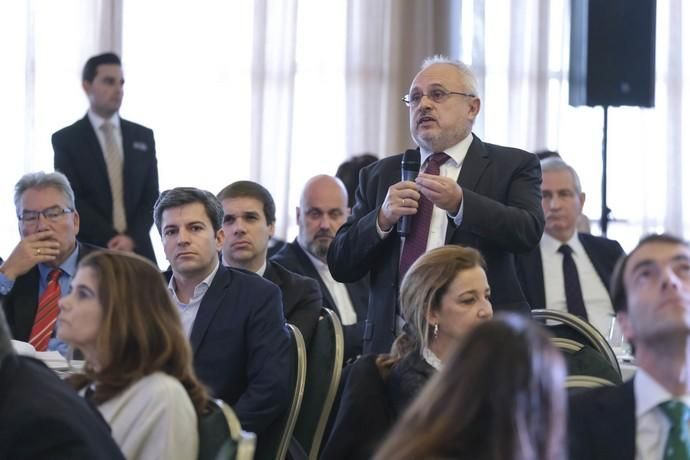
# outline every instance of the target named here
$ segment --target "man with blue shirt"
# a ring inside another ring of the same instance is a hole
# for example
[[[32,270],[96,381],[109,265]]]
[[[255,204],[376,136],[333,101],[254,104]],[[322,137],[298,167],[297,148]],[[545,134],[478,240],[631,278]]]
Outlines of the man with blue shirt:
[[[39,172],[25,174],[16,184],[14,198],[21,240],[0,267],[0,296],[3,300],[3,308],[14,339],[29,342],[39,351],[54,350],[66,351],[66,345],[55,338],[55,326],[58,312],[57,301],[68,289],[80,258],[95,248],[78,242],[76,238],[79,231],[80,218],[75,209],[74,193],[67,178],[59,172],[48,173]]]

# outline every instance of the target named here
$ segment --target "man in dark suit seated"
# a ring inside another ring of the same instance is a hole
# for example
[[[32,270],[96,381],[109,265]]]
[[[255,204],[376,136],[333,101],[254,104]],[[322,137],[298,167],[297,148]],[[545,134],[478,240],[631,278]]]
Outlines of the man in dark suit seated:
[[[13,337],[17,340],[29,342],[39,351],[52,350],[67,351],[67,345],[55,338],[55,326],[58,313],[57,299],[67,293],[79,260],[95,248],[77,241],[76,237],[80,230],[80,216],[75,209],[75,196],[67,178],[59,172],[48,173],[38,172],[25,174],[16,184],[14,200],[18,219],[21,239],[7,259],[0,266],[0,296],[3,300],[3,308]]]
[[[161,235],[166,257],[171,266],[169,289],[179,309],[184,329],[190,338],[194,357],[194,368],[200,380],[210,388],[214,396],[222,399],[233,407],[244,429],[256,433],[260,444],[261,436],[284,412],[288,405],[288,367],[289,337],[284,318],[280,291],[274,284],[251,273],[226,267],[219,263],[218,254],[223,245],[224,233],[222,228],[223,210],[217,198],[209,192],[185,186],[163,192],[154,206],[154,221]]]
[[[542,162],[542,206],[546,221],[545,230],[538,247],[529,252],[517,256],[518,273],[523,291],[532,308],[567,311],[582,317],[590,322],[604,335],[608,334],[613,313],[608,288],[612,271],[617,260],[624,252],[617,241],[577,232],[577,221],[582,212],[585,199],[576,171],[559,158],[548,158]]]
[[[688,243],[670,235],[652,235],[642,239],[635,249],[620,260],[612,277],[612,297],[614,309],[626,340],[632,344],[638,369],[633,379],[619,386],[598,388],[573,395],[570,402],[569,442],[571,460],[690,459],[690,438],[688,422],[690,415],[690,381],[687,374],[690,367],[690,247]]]
[[[370,274],[371,290],[364,342],[364,352],[386,353],[405,323],[399,312],[398,293],[400,284],[408,268],[425,251],[448,244],[468,246],[478,249],[485,258],[494,309],[529,313],[529,307],[522,294],[515,269],[514,254],[530,250],[538,244],[544,225],[542,209],[539,205],[541,174],[537,156],[521,150],[485,143],[472,133],[472,126],[481,109],[476,79],[466,64],[440,56],[435,56],[425,61],[403,100],[408,105],[411,136],[420,148],[384,158],[362,169],[353,213],[339,231],[329,249],[328,264],[335,279],[346,283]],[[401,180],[401,161],[404,157],[408,164],[416,163],[421,172],[415,180]],[[412,217],[409,235],[404,238],[400,235],[404,216]]]
[[[121,118],[118,113],[122,102],[124,79],[119,57],[111,52],[91,57],[84,66],[82,77],[82,85],[90,104],[88,112],[83,118],[53,134],[54,167],[69,178],[77,196],[76,208],[81,215],[82,225],[81,240],[101,247],[135,252],[156,262],[149,234],[152,224],[152,209],[158,195],[158,175],[153,132],[148,128]]]
[[[0,308],[0,459],[62,459],[66,460],[125,459],[110,434],[110,429],[99,413],[41,362],[34,359],[15,355],[3,315]]]
[[[287,321],[299,329],[308,347],[319,317],[322,301],[320,290],[316,281],[292,272],[275,262],[267,260],[268,244],[275,232],[275,204],[269,191],[259,184],[251,181],[237,181],[225,187],[217,196],[224,210],[223,227],[225,237],[222,250],[222,261],[225,266],[244,269],[256,273],[277,285],[281,289],[284,312]]]
[[[340,180],[331,176],[321,175],[311,178],[306,184],[301,194],[300,207],[296,210],[299,235],[295,240],[284,247],[271,259],[290,270],[318,281],[325,306],[338,314],[344,329],[345,352],[344,356],[346,361],[361,354],[364,323],[367,314],[369,291],[369,282],[366,276],[347,283],[341,283],[333,279],[326,262],[326,255],[336,233],[346,220],[349,213],[346,189]]]

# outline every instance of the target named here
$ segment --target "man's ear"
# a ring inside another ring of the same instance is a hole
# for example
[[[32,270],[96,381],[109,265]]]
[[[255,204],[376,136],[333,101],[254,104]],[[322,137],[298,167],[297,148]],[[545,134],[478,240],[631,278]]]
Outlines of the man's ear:
[[[296,221],[298,225],[301,223],[300,208],[298,205],[295,209],[296,213]]]
[[[634,340],[634,332],[631,324],[629,314],[625,311],[621,311],[616,314],[616,321],[622,332],[625,339],[628,343],[632,343]]]
[[[222,249],[225,237],[223,228],[221,228],[216,232],[215,239],[216,239],[216,243],[217,251],[221,251]]]

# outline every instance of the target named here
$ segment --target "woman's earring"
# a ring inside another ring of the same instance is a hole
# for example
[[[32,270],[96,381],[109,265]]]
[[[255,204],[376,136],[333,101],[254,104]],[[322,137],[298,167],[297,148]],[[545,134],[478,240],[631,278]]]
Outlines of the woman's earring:
[[[435,325],[434,323],[433,333],[433,337],[437,339],[439,327],[437,322]]]

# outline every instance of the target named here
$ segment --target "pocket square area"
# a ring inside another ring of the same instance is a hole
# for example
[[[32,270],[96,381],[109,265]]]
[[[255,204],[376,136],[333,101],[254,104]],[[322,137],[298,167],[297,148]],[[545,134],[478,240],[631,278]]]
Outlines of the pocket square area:
[[[144,142],[133,142],[133,148],[137,150],[146,151],[148,150],[148,144]]]

